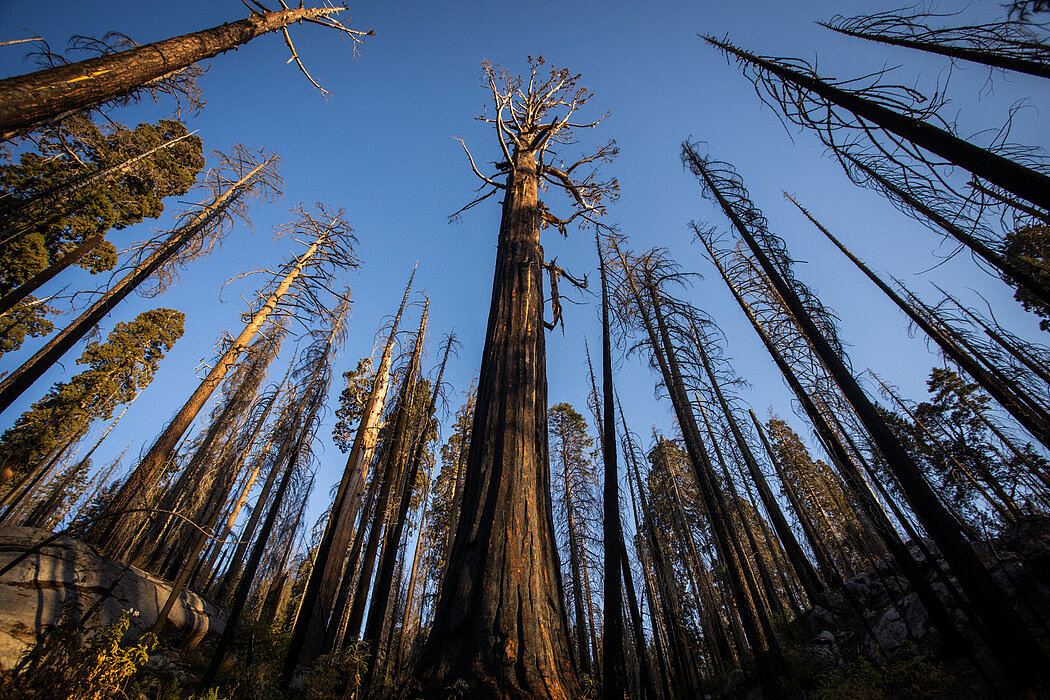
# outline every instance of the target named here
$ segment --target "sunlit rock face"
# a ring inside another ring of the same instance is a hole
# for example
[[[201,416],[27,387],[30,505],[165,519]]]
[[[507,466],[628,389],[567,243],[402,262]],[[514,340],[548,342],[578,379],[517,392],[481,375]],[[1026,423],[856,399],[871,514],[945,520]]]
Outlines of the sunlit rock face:
[[[85,626],[87,630],[117,620],[124,611],[131,611],[131,633],[144,632],[151,628],[171,589],[171,584],[142,571],[99,556],[93,548],[72,538],[60,537],[48,542],[54,535],[49,531],[35,528],[3,527],[0,531],[0,570],[28,552],[26,556],[0,577],[0,668],[11,668],[26,649],[38,643],[59,620],[68,605],[79,620],[90,611]],[[222,634],[227,612],[191,592],[185,591],[168,615],[169,628],[187,635],[191,645],[212,634]]]

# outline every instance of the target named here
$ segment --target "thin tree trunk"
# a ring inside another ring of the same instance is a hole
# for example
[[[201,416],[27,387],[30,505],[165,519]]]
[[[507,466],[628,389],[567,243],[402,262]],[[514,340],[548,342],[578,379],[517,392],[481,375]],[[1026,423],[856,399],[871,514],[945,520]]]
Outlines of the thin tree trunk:
[[[821,595],[825,588],[816,571],[803,552],[772,493],[760,468],[726,400],[701,342],[697,337],[697,346],[712,388],[734,437],[751,477],[757,488],[763,504],[772,521],[773,526],[798,577],[811,603],[815,606],[821,599]]]
[[[391,328],[379,365],[370,395],[362,411],[361,418],[323,536],[318,546],[315,563],[303,594],[302,606],[307,613],[296,620],[288,650],[285,673],[289,673],[287,665],[297,663],[300,657],[311,660],[322,653],[326,626],[329,625],[347,550],[361,503],[365,482],[377,440],[389,382],[389,372],[392,359],[392,351],[400,321],[415,274],[413,270]]]
[[[129,508],[141,501],[155,484],[176,444],[190,426],[213,392],[250,342],[298,279],[309,261],[326,242],[326,235],[323,231],[297,259],[289,271],[234,341],[229,346],[208,374],[174,417],[112,500],[106,511],[112,513]],[[121,532],[126,532],[128,523],[119,528],[115,522],[109,526],[91,533],[91,538],[105,548],[118,539]]]
[[[822,26],[845,35],[894,46],[909,48],[947,57],[953,60],[961,59],[983,65],[1050,79],[1050,64],[990,51],[938,43],[885,35],[875,32],[867,32],[838,27],[822,22]]]
[[[603,484],[604,614],[603,637],[603,673],[602,696],[607,700],[622,700],[626,689],[624,649],[622,567],[628,563],[622,560],[623,539],[620,513],[611,350],[609,323],[609,298],[606,277],[606,267],[596,232],[595,242],[598,248],[600,268],[602,303],[602,376],[603,418],[602,425]]]
[[[848,369],[843,360],[819,329],[795,292],[785,281],[776,267],[722,194],[708,177],[705,169],[699,168],[713,194],[755,257],[813,349],[855,411],[902,487],[912,508],[947,559],[988,633],[990,647],[1020,686],[1034,686],[1045,674],[1044,653],[984,567],[952,516],[945,508],[924,477],[920,468],[903,448]],[[942,607],[934,595],[929,602],[923,601],[932,617]],[[913,583],[921,597],[924,578],[919,573]],[[902,553],[905,561],[913,561],[906,551]],[[942,623],[952,625],[950,617]]]
[[[946,131],[912,117],[901,114],[851,92],[834,86],[817,78],[788,68],[776,62],[761,58],[716,39],[707,38],[708,42],[741,60],[774,75],[782,81],[818,95],[830,103],[843,108],[860,118],[878,126],[956,165],[993,184],[1046,210],[1050,210],[1050,177],[1044,174],[970,143]]]
[[[62,331],[56,335],[34,355],[0,382],[0,411],[5,410],[116,306],[193,238],[213,221],[246,190],[251,186],[251,181],[272,161],[273,157],[252,170],[211,202],[187,224],[178,228],[154,251]]]
[[[416,334],[411,358],[403,379],[396,412],[389,439],[390,443],[385,450],[385,468],[382,474],[377,474],[372,478],[381,478],[372,523],[364,550],[356,589],[348,622],[347,633],[354,639],[358,638],[366,610],[369,589],[385,524],[388,522],[389,496],[405,468],[407,460],[412,456],[407,453],[413,448],[410,422],[413,405],[416,401],[415,390],[430,302],[427,302]],[[373,645],[372,652],[376,656],[379,650]]]
[[[983,367],[971,353],[966,352],[902,298],[802,207],[789,196],[788,197],[831,242],[917,325],[941,348],[944,353],[972,377],[1019,422],[1045,445],[1050,446],[1050,428],[1043,414],[1037,412],[1024,399],[1023,393],[1014,385],[1006,384]]]
[[[414,487],[426,442],[426,435],[436,404],[448,359],[455,338],[450,336],[446,341],[444,352],[437,378],[433,387],[431,396],[422,416],[422,423],[415,438],[406,471],[400,483],[400,500],[393,520],[388,527],[375,579],[367,623],[364,630],[363,640],[370,644],[371,648],[378,649],[380,636],[392,593],[396,589],[391,586],[396,560],[395,555],[401,539],[412,498]],[[378,664],[372,664],[362,685],[371,690],[374,670]],[[418,342],[422,342],[422,327]]]

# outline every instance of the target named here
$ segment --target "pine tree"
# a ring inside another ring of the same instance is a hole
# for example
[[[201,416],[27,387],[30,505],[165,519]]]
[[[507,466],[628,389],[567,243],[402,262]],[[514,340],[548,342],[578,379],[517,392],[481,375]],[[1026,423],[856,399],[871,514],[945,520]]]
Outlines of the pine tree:
[[[38,463],[68,443],[74,442],[84,435],[95,421],[110,419],[116,406],[129,401],[152,380],[164,355],[183,334],[184,313],[169,309],[157,309],[139,314],[132,322],[118,322],[104,343],[91,342],[76,362],[88,368],[66,382],[58,383],[15,422],[0,438],[0,468],[9,468],[19,475],[31,474]]]
[[[566,583],[568,610],[572,616],[576,654],[582,674],[592,676],[598,659],[591,659],[592,635],[587,619],[590,607],[596,603],[583,592],[591,586],[585,579],[596,566],[593,550],[596,538],[595,528],[599,509],[597,494],[598,477],[592,456],[593,440],[588,434],[586,423],[581,415],[569,404],[563,402],[552,406],[548,412],[551,458],[552,488],[556,529],[566,543],[562,560],[568,563]]]
[[[50,308],[31,295],[35,290],[74,263],[94,274],[112,269],[116,262],[116,248],[104,238],[109,230],[122,230],[147,218],[158,219],[164,208],[162,199],[187,193],[204,165],[201,138],[189,135],[183,123],[167,119],[154,124],[140,124],[133,130],[118,126],[104,132],[84,117],[75,117],[75,137],[60,140],[46,137],[38,141],[38,149],[21,154],[19,163],[0,165],[0,353],[18,349],[26,336],[35,337],[51,330]],[[119,173],[59,197],[53,192],[65,189],[81,172],[105,169],[135,154],[152,150],[164,142],[171,145]]]
[[[1050,287],[1050,226],[1044,224],[1022,227],[1006,234],[1003,253],[1005,258],[1043,283],[1045,287]],[[1025,287],[1015,284],[1016,290],[1015,298],[1022,303],[1025,309],[1034,313],[1041,317],[1040,326],[1042,330],[1050,331],[1050,306],[1045,299],[1040,298],[1033,294]]]

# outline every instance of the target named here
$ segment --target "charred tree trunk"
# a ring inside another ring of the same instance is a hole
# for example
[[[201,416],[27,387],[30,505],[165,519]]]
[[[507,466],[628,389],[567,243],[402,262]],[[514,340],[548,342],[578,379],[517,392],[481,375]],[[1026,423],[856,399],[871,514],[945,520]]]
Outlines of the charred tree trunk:
[[[989,645],[1001,662],[1013,675],[1013,681],[1021,687],[1037,685],[1045,674],[1044,654],[1034,638],[982,564],[954,518],[937,497],[914,460],[904,449],[855,379],[843,360],[817,326],[793,288],[788,285],[781,273],[707,173],[698,157],[692,164],[751,251],[812,348],[858,416],[901,486],[911,506],[948,561],[988,633]],[[930,590],[923,601],[932,617],[944,608]],[[908,576],[922,597],[925,579],[919,572],[915,578]],[[945,612],[942,621],[942,634],[951,634],[954,625]],[[905,548],[900,561],[914,562]]]
[[[621,700],[624,696],[626,685],[624,674],[623,594],[622,589],[621,568],[628,564],[622,554],[623,542],[619,497],[610,331],[609,324],[609,299],[604,258],[598,245],[600,268],[602,305],[602,393],[603,415],[602,426],[603,484],[604,611],[603,640],[603,673],[602,696],[607,700]]]
[[[373,478],[380,478],[374,513],[358,576],[357,586],[350,612],[347,633],[354,639],[358,638],[366,610],[369,589],[383,533],[388,520],[389,501],[390,495],[405,470],[409,468],[408,462],[413,445],[410,423],[413,405],[418,399],[414,392],[419,371],[421,353],[428,318],[429,300],[425,307],[415,339],[411,358],[403,379],[395,416],[389,438],[389,444],[385,446],[385,468],[382,474],[377,473]],[[378,655],[378,648],[372,647],[373,662]]]
[[[1023,392],[1014,384],[1001,375],[997,376],[983,367],[971,349],[967,352],[901,297],[823,226],[805,209],[789,196],[789,200],[866,276],[887,296],[932,340],[938,345],[945,354],[975,380],[1022,425],[1046,446],[1050,446],[1050,426],[1044,413],[1032,406]]]
[[[325,631],[332,613],[340,578],[343,573],[345,557],[361,503],[367,472],[378,436],[380,420],[386,397],[393,345],[414,276],[413,271],[394,319],[380,362],[372,390],[362,412],[360,422],[329,517],[324,533],[317,549],[314,566],[303,594],[300,615],[296,621],[289,646],[284,677],[290,679],[289,664],[293,669],[301,655],[309,660],[322,653]]]
[[[343,8],[300,8],[253,14],[244,20],[71,64],[59,66],[0,81],[0,140],[8,139],[20,132],[33,129],[77,111],[82,111],[130,93],[150,82],[239,46],[261,35],[282,29],[292,23],[324,18]]]
[[[176,444],[190,426],[212,393],[238,358],[296,282],[311,259],[326,242],[326,235],[322,232],[298,258],[258,311],[252,317],[237,338],[233,341],[176,415],[171,420],[107,507],[107,513],[115,513],[132,507],[143,500],[154,485]],[[105,550],[120,542],[129,529],[129,519],[119,522],[112,518],[110,523],[92,530],[89,536]]]
[[[870,100],[809,75],[790,69],[778,62],[761,58],[721,41],[707,37],[707,41],[743,62],[757,67],[802,90],[814,93],[829,102],[952,163],[1001,188],[1046,210],[1050,210],[1050,177],[990,151],[983,149],[929,123],[901,114]]]
[[[415,438],[405,473],[401,479],[399,503],[392,522],[388,526],[379,565],[376,574],[368,617],[364,632],[363,639],[373,649],[378,650],[383,625],[393,592],[396,588],[391,586],[397,553],[407,518],[415,484],[426,441],[427,432],[440,390],[447,361],[455,339],[450,335],[446,343],[438,375]],[[370,691],[373,682],[375,670],[379,665],[378,653],[365,678],[362,686]]]
[[[816,605],[825,587],[813,566],[806,557],[772,493],[758,463],[753,454],[723,394],[700,339],[697,337],[697,346],[710,383],[752,479],[756,486],[763,504],[772,521],[773,526],[798,577],[811,603]]]

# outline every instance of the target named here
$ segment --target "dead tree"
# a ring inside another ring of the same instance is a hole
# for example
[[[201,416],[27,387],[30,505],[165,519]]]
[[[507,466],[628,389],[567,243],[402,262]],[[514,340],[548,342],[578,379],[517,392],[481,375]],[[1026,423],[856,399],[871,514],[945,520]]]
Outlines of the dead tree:
[[[930,122],[936,118],[936,101],[920,111],[910,104],[917,97],[915,92],[876,85],[864,89],[824,81],[810,65],[798,60],[780,59],[757,56],[713,37],[703,37],[706,41],[738,61],[763,98],[776,106],[794,123],[813,129],[834,153],[842,149],[844,134],[857,135],[870,140],[880,154],[912,172],[917,172],[914,167],[896,160],[891,151],[898,149],[917,160],[923,169],[935,172],[937,167],[919,150],[925,151],[968,171],[978,178],[1050,212],[1050,176],[1041,170],[1026,166],[995,151],[979,147],[953,134],[943,118],[939,127]],[[890,143],[883,144],[877,140],[884,136]]]
[[[305,352],[304,359],[313,366],[308,384],[308,391],[312,391],[313,396],[309,393],[304,395],[316,406],[320,403],[317,397],[323,397],[330,380],[330,360],[333,353],[345,336],[345,323],[349,309],[349,299],[345,296],[335,314],[333,325],[321,342],[317,342]],[[196,559],[204,549],[210,537],[209,532],[215,525],[221,512],[221,503],[226,494],[226,489],[214,489],[210,511],[205,522],[201,525],[195,542],[184,554],[179,573],[172,586],[171,590],[152,630],[154,634],[159,634],[166,622],[168,614],[186,585],[195,568]],[[303,426],[303,433],[313,434],[313,417],[318,409],[314,408],[314,413]],[[310,488],[308,487],[302,498],[299,514],[305,505]]]
[[[421,400],[417,393],[422,351],[428,319],[429,299],[424,302],[424,310],[415,337],[410,359],[404,374],[396,408],[384,446],[381,473],[377,470],[373,477],[379,484],[370,525],[359,568],[357,584],[348,619],[347,634],[354,639],[358,638],[367,608],[368,594],[384,528],[387,523],[390,497],[407,464],[412,447],[413,409]],[[374,662],[379,650],[372,648]],[[360,528],[366,524],[363,519]],[[356,560],[349,563],[356,565]]]
[[[620,510],[612,368],[610,322],[610,305],[605,260],[602,254],[598,231],[596,226],[595,241],[599,260],[601,291],[602,340],[602,410],[599,424],[603,459],[603,543],[604,562],[603,609],[604,613],[602,671],[602,698],[618,700],[623,697],[626,689],[624,650],[623,611],[624,606],[622,570],[626,564]],[[597,404],[597,392],[595,388],[595,400]]]
[[[761,499],[796,574],[812,604],[816,605],[825,586],[802,550],[771,491],[759,465],[722,391],[699,334],[694,333],[697,337],[697,347],[712,390],[716,397],[752,479],[758,490]]]
[[[1046,304],[1050,304],[1050,288],[1036,276],[1003,254],[981,238],[953,221],[951,215],[943,211],[946,207],[938,201],[937,193],[929,189],[917,191],[918,187],[895,182],[870,165],[847,153],[842,153],[842,159],[847,173],[854,182],[872,187],[888,198],[896,207],[911,215],[918,215],[921,221],[942,231],[967,247],[976,255],[993,267],[1005,280],[1026,291]]]
[[[491,304],[480,374],[463,502],[472,505],[461,514],[449,559],[448,575],[441,586],[432,629],[417,668],[425,695],[435,696],[459,679],[467,683],[472,693],[498,697],[571,697],[577,690],[552,527],[546,418],[547,404],[542,272],[545,267],[539,229],[549,223],[564,231],[570,222],[593,222],[617,189],[616,181],[600,181],[592,167],[616,154],[611,143],[565,167],[560,147],[575,142],[575,130],[599,124],[573,121],[591,95],[567,69],[552,70],[544,77],[542,58],[530,61],[531,73],[522,80],[486,62],[482,68],[495,105],[494,115],[479,118],[494,126],[501,154],[494,177],[480,173],[470,156],[473,171],[483,180],[482,192],[465,210],[501,191],[503,202]],[[567,192],[576,210],[566,218],[556,218],[539,198],[540,187]]]
[[[320,89],[306,71],[290,39],[287,28],[290,24],[306,22],[334,29],[349,36],[357,47],[363,37],[374,33],[349,29],[332,17],[344,9],[339,7],[300,8],[253,12],[248,18],[235,22],[67,65],[62,65],[0,81],[0,141],[62,118],[72,113],[85,110],[136,91],[151,82],[242,45],[263,34],[281,31],[295,61],[311,82]]]
[[[188,528],[189,523],[198,523],[210,519],[209,508],[222,506],[215,502],[217,496],[223,501],[237,476],[236,471],[224,469],[235,461],[238,446],[236,438],[249,414],[269,366],[280,351],[285,329],[284,325],[276,325],[258,337],[246,351],[244,360],[237,364],[223,386],[223,399],[212,412],[210,422],[195,442],[195,449],[176,480],[159,499],[159,510],[180,514],[154,520],[134,548],[135,554],[128,559],[165,577],[174,577],[187,559],[185,551],[197,537]],[[175,561],[176,573],[169,572],[169,563]]]
[[[903,490],[911,507],[948,561],[985,628],[991,648],[1003,665],[1013,673],[1016,684],[1022,687],[1036,685],[1043,674],[1042,653],[1039,646],[981,562],[953,516],[944,506],[925,478],[919,466],[892,432],[846,365],[843,356],[820,330],[795,289],[804,286],[781,269],[790,270],[782,244],[766,230],[764,218],[751,202],[741,180],[728,164],[709,162],[688,143],[683,145],[683,161],[700,181],[701,188],[715,200],[746,244],[809,343],[859,418]],[[924,604],[933,617],[941,606],[937,598],[926,593]],[[924,594],[918,577],[909,576],[919,595]],[[950,631],[954,626],[949,619],[942,622]],[[905,551],[900,561],[911,560]]]
[[[770,622],[758,604],[759,588],[743,555],[738,539],[733,532],[726,497],[718,483],[714,469],[693,414],[683,375],[670,334],[669,325],[660,296],[659,283],[675,277],[661,251],[644,256],[640,263],[630,264],[614,239],[610,239],[620,263],[624,301],[633,306],[632,311],[645,332],[650,352],[659,369],[683,434],[696,482],[700,490],[719,556],[725,567],[732,599],[740,614],[747,640],[754,654],[760,683],[765,692],[775,695],[780,693],[779,668],[782,662]]]
[[[150,251],[119,281],[111,285],[107,291],[66,328],[57,334],[35,354],[0,382],[0,411],[4,410],[37,380],[129,294],[166,267],[210,249],[228,223],[231,206],[235,212],[238,199],[253,191],[275,193],[280,181],[276,173],[277,156],[261,160],[253,153],[241,147],[224,163],[231,171],[230,176],[218,171],[213,172],[213,184],[220,185],[211,201],[185,223],[173,231],[162,241],[153,243]]]
[[[369,468],[379,435],[380,423],[388,388],[393,346],[415,272],[413,271],[394,319],[380,361],[371,392],[364,406],[352,448],[329,515],[329,519],[315,556],[315,563],[303,594],[300,615],[297,619],[289,645],[288,664],[297,663],[300,655],[309,661],[322,653],[326,629],[329,625],[340,579],[344,574],[346,554],[360,507]]]
[[[1022,425],[1045,445],[1050,446],[1050,416],[1018,387],[995,368],[989,369],[982,365],[980,355],[959,345],[929,318],[907,302],[860,260],[795,200],[785,193],[788,199],[866,276],[907,315],[909,319],[940,347],[941,351],[975,380],[1005,409]]]
[[[1040,41],[1029,23],[1012,20],[976,25],[936,28],[928,26],[930,18],[949,17],[953,15],[914,11],[893,10],[886,12],[849,18],[837,15],[827,22],[818,22],[824,27],[849,36],[891,45],[919,50],[947,57],[953,60],[960,59],[1000,69],[1019,72],[1039,77],[1050,78],[1050,46]]]
[[[309,213],[300,205],[296,212],[297,219],[283,227],[283,233],[298,240],[301,235],[306,250],[273,274],[274,282],[272,289],[253,312],[241,333],[232,341],[204,379],[160,435],[107,507],[107,513],[113,514],[141,504],[159,477],[176,444],[189,427],[212,393],[245,349],[275,311],[282,308],[277,317],[294,312],[323,314],[328,302],[320,297],[336,274],[358,265],[351,249],[354,239],[341,211],[330,212],[321,206],[317,217]],[[137,519],[109,517],[91,530],[91,539],[111,552],[125,542]]]
[[[369,693],[373,685],[376,671],[381,664],[385,666],[390,661],[379,658],[378,650],[382,631],[393,590],[391,586],[396,560],[395,553],[400,544],[416,485],[419,468],[437,401],[442,388],[444,372],[449,356],[456,341],[454,333],[450,333],[446,338],[441,362],[428,405],[422,415],[421,422],[411,443],[412,448],[404,473],[400,478],[398,487],[399,495],[397,507],[386,529],[383,548],[373,585],[367,623],[362,638],[376,653],[363,682],[363,686]]]

